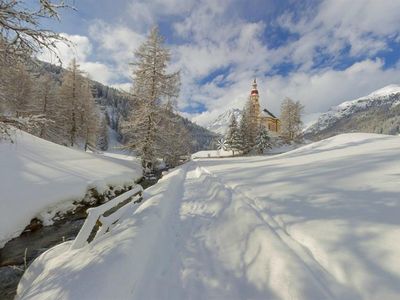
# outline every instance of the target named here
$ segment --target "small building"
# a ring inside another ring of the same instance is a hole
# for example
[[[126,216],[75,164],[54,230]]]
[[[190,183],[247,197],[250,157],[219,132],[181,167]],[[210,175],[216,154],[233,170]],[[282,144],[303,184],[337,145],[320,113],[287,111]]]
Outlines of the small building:
[[[271,135],[276,136],[280,135],[281,125],[281,121],[271,112],[266,108],[262,110],[260,109],[259,98],[259,92],[258,92],[256,79],[254,79],[250,96],[251,107],[250,108],[250,117],[256,125],[264,125],[265,127]]]

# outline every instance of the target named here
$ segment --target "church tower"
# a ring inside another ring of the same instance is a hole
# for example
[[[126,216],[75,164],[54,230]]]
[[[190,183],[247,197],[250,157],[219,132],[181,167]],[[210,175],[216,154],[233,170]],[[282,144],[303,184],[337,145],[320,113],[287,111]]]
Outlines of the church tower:
[[[258,127],[260,123],[260,111],[259,96],[256,79],[254,79],[250,96],[250,109],[249,113],[252,125],[255,126],[252,128],[258,128]]]

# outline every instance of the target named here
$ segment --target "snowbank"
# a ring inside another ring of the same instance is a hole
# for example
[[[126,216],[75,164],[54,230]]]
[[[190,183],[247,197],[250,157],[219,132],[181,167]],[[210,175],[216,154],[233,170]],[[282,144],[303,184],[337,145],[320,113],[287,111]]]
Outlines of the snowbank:
[[[69,242],[49,250],[32,263],[19,284],[17,299],[273,299],[398,299],[400,294],[400,245],[399,241],[400,229],[400,137],[369,134],[347,134],[324,140],[277,156],[215,159],[203,159],[191,162],[171,172],[145,193],[145,202],[134,211],[128,213],[114,230],[93,243],[78,250],[71,250]]]
[[[85,247],[75,250],[70,249],[71,242],[64,243],[49,250],[36,259],[20,281],[17,298],[29,299],[151,299],[139,296],[143,289],[136,289],[135,286],[147,286],[152,280],[151,275],[151,270],[164,260],[165,254],[171,255],[171,247],[170,240],[175,232],[175,219],[170,217],[177,209],[176,204],[182,193],[182,186],[185,174],[183,168],[171,172],[159,180],[158,184],[146,190],[144,196],[146,200],[135,212],[129,212],[112,231]],[[51,281],[51,288],[44,283]],[[164,276],[166,274],[168,266],[164,265],[165,269]]]
[[[141,176],[141,165],[136,161],[117,163],[115,158],[106,158],[98,155],[85,153],[81,151],[61,146],[38,138],[24,132],[17,132],[13,143],[4,140],[0,141],[0,248],[4,245],[8,240],[19,235],[34,217],[47,221],[57,211],[67,210],[73,208],[72,202],[83,198],[88,190],[94,188],[101,193],[109,186],[119,186],[130,185]]]

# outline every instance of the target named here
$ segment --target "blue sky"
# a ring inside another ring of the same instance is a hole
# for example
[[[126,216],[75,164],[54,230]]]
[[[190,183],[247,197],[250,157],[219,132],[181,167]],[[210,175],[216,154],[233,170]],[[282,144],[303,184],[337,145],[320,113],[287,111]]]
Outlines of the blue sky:
[[[262,105],[278,114],[281,101],[287,96],[300,101],[306,106],[306,113],[321,112],[338,103],[365,95],[387,84],[400,84],[400,0],[306,0],[302,1],[290,0],[139,0],[76,0],[68,2],[76,7],[76,11],[64,10],[61,15],[61,21],[42,24],[63,33],[75,43],[73,51],[60,44],[59,51],[65,64],[75,55],[82,68],[94,79],[113,86],[127,89],[131,84],[129,63],[133,58],[133,51],[142,43],[151,26],[158,25],[172,54],[171,70],[181,70],[182,78],[181,94],[178,100],[178,109],[186,116],[202,125],[206,124],[228,108],[241,108],[249,94],[252,79],[257,76]],[[52,60],[46,53],[40,58]]]

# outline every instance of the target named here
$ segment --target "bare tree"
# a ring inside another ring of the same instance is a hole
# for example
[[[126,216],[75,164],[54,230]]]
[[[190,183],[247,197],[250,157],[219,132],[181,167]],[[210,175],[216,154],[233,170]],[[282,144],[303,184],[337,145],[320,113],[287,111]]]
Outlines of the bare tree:
[[[36,6],[33,2],[30,10],[21,0],[0,0],[0,17],[1,39],[4,46],[1,51],[9,56],[26,56],[40,51],[44,49],[55,52],[57,42],[62,41],[67,42],[67,40],[59,34],[47,29],[41,28],[40,21],[43,19],[54,19],[59,20],[58,9],[67,7],[63,2],[57,3],[51,0],[37,0]]]
[[[302,129],[302,125],[301,116],[305,107],[298,101],[296,102],[289,98],[286,98],[281,105],[281,131],[282,137],[288,141],[293,141],[301,137]]]
[[[23,64],[19,63],[12,68],[8,68],[8,78],[9,82],[8,82],[6,90],[4,92],[5,97],[8,103],[9,113],[17,117],[30,115],[29,114],[30,111],[34,110],[34,106],[32,102],[33,94],[33,79],[31,75]]]
[[[15,81],[7,80],[11,70],[19,63],[24,63],[27,58],[41,50],[46,49],[56,54],[56,43],[60,41],[67,42],[65,38],[55,32],[40,27],[40,21],[43,19],[59,19],[58,10],[66,6],[62,3],[55,3],[51,0],[38,0],[28,8],[21,0],[0,0],[0,101],[1,105],[0,110],[0,137],[10,137],[10,126],[18,124],[20,127],[27,128],[39,126],[37,121],[42,121],[42,116],[21,116],[17,118],[9,112],[15,104],[7,95],[7,90],[16,83]]]

